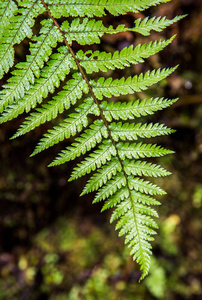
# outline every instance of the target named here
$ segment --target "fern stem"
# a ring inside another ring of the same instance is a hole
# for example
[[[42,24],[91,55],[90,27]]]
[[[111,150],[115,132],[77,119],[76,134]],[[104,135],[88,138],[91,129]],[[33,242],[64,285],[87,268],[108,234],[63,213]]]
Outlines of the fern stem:
[[[88,86],[90,92],[95,102],[99,109],[101,117],[102,118],[107,129],[108,134],[116,150],[118,158],[119,158],[121,165],[122,163],[122,162],[119,156],[115,141],[114,140],[112,137],[110,129],[107,121],[100,106],[99,102],[95,95],[87,77],[86,76],[84,71],[80,64],[78,59],[77,59],[75,54],[73,50],[67,41],[67,40],[64,33],[61,29],[58,23],[52,15],[47,5],[44,1],[45,0],[41,0],[42,3],[47,11],[49,16],[53,21],[55,25],[58,29],[63,37],[64,41],[70,52],[75,61],[76,64],[84,79]]]
[[[90,92],[93,98],[99,109],[101,117],[103,120],[108,132],[109,136],[113,143],[113,137],[112,139],[111,133],[109,129],[108,123],[105,117],[97,99],[90,84],[88,79],[85,74],[83,69],[80,64],[78,59],[76,57],[74,52],[68,42],[63,31],[61,29],[58,23],[52,15],[47,5],[44,1],[45,0],[41,0],[42,3],[47,11],[49,16],[53,21],[55,25],[58,29],[63,37],[64,41],[70,52],[75,61],[76,64],[83,77],[87,84]]]
[[[45,8],[49,16],[53,21],[55,25],[58,29],[63,37],[64,41],[70,52],[75,61],[76,64],[84,79],[88,86],[90,92],[100,112],[100,115],[105,125],[110,139],[116,151],[117,157],[121,165],[122,170],[124,176],[126,180],[126,185],[129,193],[129,197],[131,204],[136,230],[139,242],[140,248],[142,251],[142,246],[141,242],[140,235],[137,224],[136,213],[131,192],[129,185],[128,177],[124,168],[124,166],[121,158],[115,141],[113,138],[107,121],[100,106],[99,102],[95,95],[88,79],[75,54],[73,50],[69,44],[66,38],[64,33],[61,29],[58,23],[52,15],[47,5],[44,1],[45,0],[41,0],[41,2]]]
[[[53,21],[55,25],[58,29],[63,37],[64,41],[76,63],[76,64],[84,79],[88,86],[90,92],[95,102],[99,109],[101,117],[104,122],[105,125],[110,139],[111,139],[112,143],[116,150],[117,156],[117,157],[119,160],[122,167],[123,172],[126,179],[127,185],[129,192],[130,193],[130,190],[127,178],[127,175],[124,169],[124,167],[117,148],[116,143],[113,138],[107,121],[100,106],[99,102],[95,95],[87,77],[76,56],[73,50],[67,41],[67,40],[64,33],[61,29],[58,23],[52,15],[47,5],[44,1],[45,0],[41,0],[42,3],[47,11],[47,12],[49,16]],[[132,198],[131,193],[130,196],[131,202],[132,200]]]

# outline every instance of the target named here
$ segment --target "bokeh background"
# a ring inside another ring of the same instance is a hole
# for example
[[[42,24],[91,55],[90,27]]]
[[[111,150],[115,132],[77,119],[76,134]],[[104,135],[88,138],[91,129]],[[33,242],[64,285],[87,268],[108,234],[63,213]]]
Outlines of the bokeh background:
[[[65,147],[69,142],[65,142],[33,158],[29,158],[38,140],[47,129],[55,125],[57,121],[45,125],[17,140],[8,140],[15,132],[25,116],[19,118],[0,127],[0,139],[1,143],[0,154],[1,167],[0,180],[0,300],[49,300],[150,300],[154,299],[177,300],[202,300],[202,226],[201,222],[202,212],[202,82],[202,0],[174,0],[169,3],[150,9],[142,14],[131,14],[115,18],[109,15],[105,19],[106,24],[116,25],[121,22],[131,27],[136,17],[149,15],[166,16],[170,18],[182,14],[189,14],[186,18],[160,34],[152,33],[150,39],[170,37],[174,34],[178,34],[174,42],[161,53],[152,57],[142,64],[128,68],[126,71],[106,74],[116,77],[133,75],[159,66],[166,67],[180,65],[176,72],[168,78],[145,93],[139,93],[129,98],[131,100],[137,97],[141,99],[152,96],[162,96],[171,98],[180,97],[179,101],[170,108],[158,113],[153,117],[147,117],[148,121],[161,122],[177,130],[169,137],[158,138],[156,142],[175,151],[175,155],[170,155],[157,161],[173,173],[171,176],[154,181],[167,191],[167,195],[161,198],[162,206],[158,207],[159,217],[159,229],[153,247],[153,255],[151,269],[148,277],[143,282],[137,283],[140,276],[139,266],[132,261],[123,239],[119,238],[113,224],[109,224],[110,212],[100,213],[101,204],[92,205],[93,195],[78,197],[88,177],[83,178],[71,184],[67,181],[73,167],[72,163],[53,168],[46,168],[59,150]],[[110,51],[120,50],[126,46],[146,42],[147,39],[132,33],[125,33],[112,36],[106,36],[102,39],[101,50]],[[16,46],[16,62],[25,59],[29,41],[25,40],[21,45]],[[5,79],[0,82],[1,85],[5,83]],[[74,44],[76,50],[79,46]]]

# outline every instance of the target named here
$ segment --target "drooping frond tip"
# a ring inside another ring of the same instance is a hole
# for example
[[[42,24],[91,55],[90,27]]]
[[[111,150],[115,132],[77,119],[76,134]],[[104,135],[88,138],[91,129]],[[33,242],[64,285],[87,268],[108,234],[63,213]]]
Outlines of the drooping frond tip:
[[[174,36],[167,40],[152,41],[134,46],[133,45],[112,53],[100,50],[101,39],[104,34],[114,34],[129,31],[149,37],[152,30],[160,32],[183,17],[178,16],[170,20],[165,17],[137,18],[129,29],[124,24],[105,26],[102,17],[108,13],[115,16],[132,12],[137,13],[156,5],[170,1],[168,0],[46,0],[17,1],[9,0],[0,0],[0,79],[14,66],[7,82],[0,91],[0,123],[6,122],[17,117],[25,112],[29,113],[13,138],[20,136],[61,115],[59,124],[48,131],[39,142],[32,155],[36,154],[62,141],[75,136],[74,142],[59,153],[50,166],[60,165],[81,156],[83,157],[73,170],[69,180],[71,181],[87,174],[93,173],[83,189],[81,195],[96,191],[94,202],[104,201],[102,212],[107,209],[113,209],[110,222],[117,222],[116,228],[120,236],[124,235],[132,256],[139,264],[142,271],[141,280],[148,274],[152,252],[150,243],[158,226],[154,219],[159,215],[152,206],[161,204],[153,197],[166,194],[161,188],[149,181],[149,177],[167,176],[171,173],[155,163],[147,162],[146,158],[164,156],[173,152],[156,144],[146,143],[145,139],[173,133],[171,129],[162,124],[141,122],[138,118],[152,114],[169,106],[177,100],[154,97],[142,100],[127,101],[127,97],[122,101],[114,98],[146,90],[171,74],[176,68],[161,68],[147,71],[143,74],[133,74],[128,77],[117,78],[109,77],[107,72],[126,68],[139,63],[162,50],[172,42]],[[22,42],[25,38],[29,38],[29,49],[25,61],[14,64],[14,46]],[[39,32],[34,36],[32,29],[36,19],[41,20]],[[97,44],[96,51],[92,50],[91,44]],[[85,45],[85,49],[77,45]]]

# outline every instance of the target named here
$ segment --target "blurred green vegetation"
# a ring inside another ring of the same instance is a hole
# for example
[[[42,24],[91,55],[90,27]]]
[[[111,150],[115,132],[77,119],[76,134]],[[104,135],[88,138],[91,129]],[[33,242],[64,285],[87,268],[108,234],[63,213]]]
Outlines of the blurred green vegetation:
[[[177,14],[189,13],[188,17],[171,28],[167,35],[178,34],[173,44],[163,53],[156,55],[147,61],[144,66],[140,65],[127,70],[125,75],[129,77],[133,73],[143,72],[148,68],[161,65],[170,66],[180,63],[178,71],[160,84],[149,91],[150,95],[172,97],[180,96],[178,103],[165,111],[157,113],[154,120],[176,129],[175,133],[156,142],[176,151],[176,154],[157,160],[173,173],[169,178],[159,178],[156,182],[169,193],[160,199],[162,206],[158,207],[159,217],[159,229],[153,245],[153,257],[149,276],[143,282],[137,283],[140,276],[139,267],[132,260],[123,241],[114,230],[114,225],[109,224],[110,212],[100,213],[101,205],[92,205],[93,195],[78,197],[88,177],[69,184],[67,180],[72,168],[72,164],[51,168],[46,167],[56,154],[65,144],[49,150],[34,158],[29,157],[38,139],[51,125],[45,125],[35,131],[14,141],[8,141],[21,122],[22,118],[0,127],[1,154],[0,203],[0,300],[115,300],[152,300],[156,299],[171,300],[202,300],[202,246],[201,242],[202,238],[202,125],[202,62],[201,58],[202,48],[202,2],[197,0],[175,0],[150,11],[149,14],[173,16]],[[113,50],[132,43],[136,44],[142,42],[140,36],[125,35],[103,40],[103,48]],[[16,47],[17,54],[16,59],[20,59],[25,55],[26,43]],[[118,18],[114,20],[109,16],[106,22],[119,22]],[[125,22],[130,22],[133,16],[125,17]],[[138,97],[143,98],[149,96],[141,92]]]

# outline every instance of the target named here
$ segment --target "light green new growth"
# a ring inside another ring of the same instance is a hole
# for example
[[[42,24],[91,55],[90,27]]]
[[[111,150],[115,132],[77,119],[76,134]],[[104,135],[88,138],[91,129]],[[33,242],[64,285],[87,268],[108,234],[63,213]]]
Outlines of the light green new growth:
[[[102,17],[108,13],[117,16],[130,12],[137,13],[156,5],[170,1],[168,0],[31,0],[0,0],[0,79],[13,68],[6,83],[0,91],[0,122],[4,123],[17,117],[25,112],[29,113],[13,138],[20,136],[53,119],[63,113],[65,117],[61,123],[49,130],[39,142],[32,155],[36,154],[60,142],[76,135],[75,141],[57,156],[50,166],[59,165],[84,155],[84,159],[75,166],[70,177],[70,181],[93,172],[81,194],[96,192],[94,203],[104,201],[102,210],[113,209],[111,220],[117,222],[116,228],[120,236],[125,235],[125,242],[131,250],[131,255],[140,265],[142,271],[141,280],[148,274],[152,252],[150,243],[153,239],[157,225],[154,218],[158,217],[157,212],[150,205],[160,205],[152,196],[166,194],[163,190],[144,178],[166,176],[171,174],[160,166],[146,161],[145,157],[159,157],[173,152],[154,144],[147,144],[143,139],[169,134],[174,131],[162,124],[144,123],[138,121],[138,117],[150,115],[169,106],[178,99],[154,98],[130,101],[124,100],[120,101],[115,98],[145,90],[170,75],[177,67],[155,69],[127,78],[123,77],[115,79],[105,74],[110,70],[123,69],[135,64],[144,63],[145,59],[161,51],[172,42],[174,36],[167,40],[157,40],[135,46],[132,45],[114,53],[102,51],[92,51],[91,44],[101,44],[101,39],[104,34],[114,34],[129,31],[137,35],[149,36],[152,30],[159,32],[182,18],[180,15],[169,21],[166,17],[139,18],[135,20],[133,26],[128,29],[123,23],[116,27],[104,25]],[[29,39],[29,51],[24,62],[14,64],[15,60],[14,46],[22,42],[25,38]],[[35,28],[35,36],[32,29],[38,16],[40,16],[40,29]],[[80,45],[90,46],[86,52]],[[95,72],[104,72],[101,76]]]

